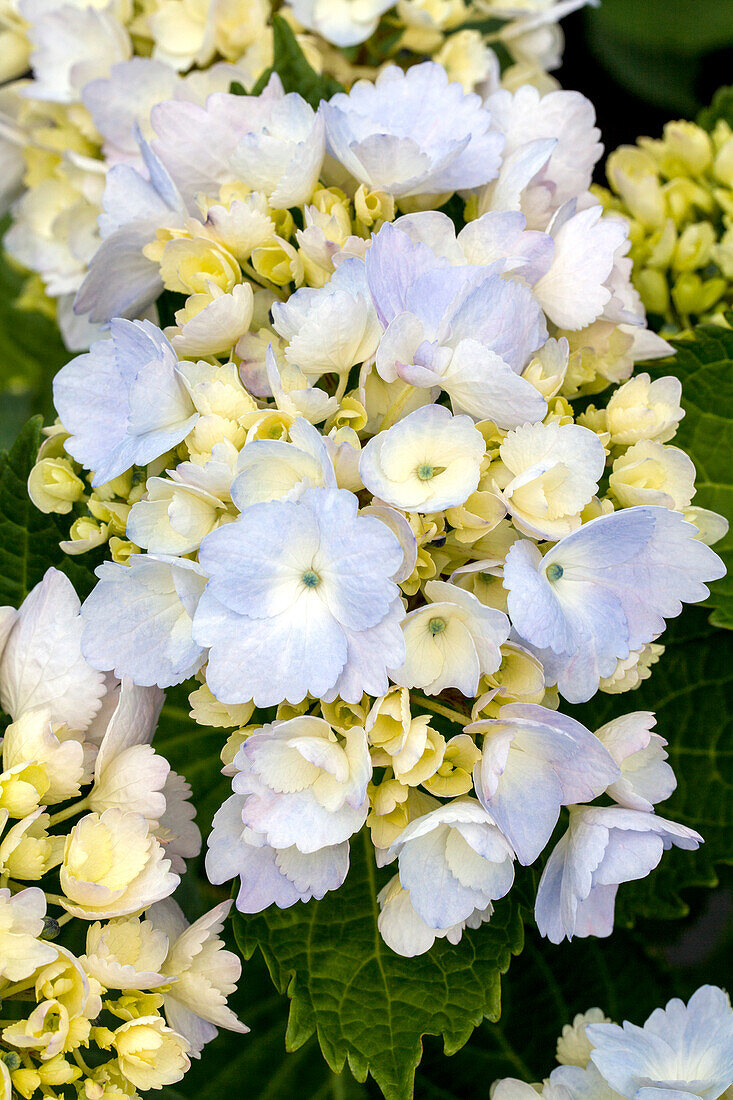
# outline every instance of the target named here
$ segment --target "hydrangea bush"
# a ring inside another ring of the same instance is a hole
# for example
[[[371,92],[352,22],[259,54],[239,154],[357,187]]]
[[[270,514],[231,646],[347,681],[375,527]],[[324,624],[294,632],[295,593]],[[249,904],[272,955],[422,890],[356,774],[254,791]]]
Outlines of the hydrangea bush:
[[[177,1084],[219,1028],[247,1031],[227,1004],[241,966],[219,937],[232,901],[222,900],[189,927],[172,894],[201,845],[188,785],[151,744],[167,690],[189,702],[188,762],[207,776],[205,891],[217,901],[233,890],[236,938],[245,958],[259,945],[277,986],[293,998],[287,1043],[298,1048],[315,1029],[330,1068],[374,1077],[388,1100],[409,1097],[423,1033],[443,1033],[448,1053],[460,1048],[483,1017],[499,1017],[499,980],[530,921],[551,945],[611,936],[621,884],[646,879],[672,847],[704,869],[707,818],[661,807],[689,778],[677,769],[685,731],[625,697],[664,667],[665,626],[724,576],[725,501],[710,489],[725,451],[704,466],[700,499],[685,417],[697,390],[683,390],[675,348],[649,325],[636,202],[656,187],[675,226],[675,272],[690,233],[675,221],[677,187],[634,174],[636,149],[608,162],[617,199],[590,186],[602,149],[592,104],[582,95],[490,70],[469,81],[439,55],[466,30],[489,56],[488,34],[543,36],[570,4],[549,5],[540,17],[486,7],[479,25],[455,31],[477,12],[296,4],[283,17],[264,10],[246,43],[238,5],[160,5],[149,12],[19,6],[34,51],[34,79],[13,93],[51,102],[43,81],[73,84],[54,121],[63,135],[81,100],[106,140],[101,149],[46,151],[36,178],[36,144],[24,144],[25,186],[6,239],[12,254],[42,275],[66,316],[62,331],[80,351],[53,380],[56,417],[27,466],[8,458],[8,476],[27,483],[28,500],[1,501],[21,609],[3,608],[0,702],[8,717],[0,779],[0,941],[1,1083],[7,1093],[117,1098]],[[644,1068],[619,1076],[619,1029],[576,1026],[582,1080],[549,1079],[550,1100],[628,1095],[693,1083],[691,1066]],[[154,55],[122,58],[107,75],[60,54],[60,28],[98,60],[103,30]],[[649,151],[667,180],[697,132],[680,125]],[[70,170],[98,180],[83,211],[44,186]],[[701,990],[687,1008],[668,1006],[672,1030],[722,1009],[724,993]],[[43,523],[53,566],[31,590],[31,531]],[[700,363],[724,362],[731,335],[713,326],[699,332]],[[697,176],[725,175],[726,137],[719,123]],[[47,281],[47,257],[66,263],[70,246],[75,268],[62,293]],[[691,1095],[717,1100],[723,1069]],[[515,1100],[530,1087],[515,1080],[496,1086]],[[726,1001],[719,1056],[730,1059]],[[96,23],[90,39],[74,30],[76,17]],[[58,237],[62,222],[85,246]]]

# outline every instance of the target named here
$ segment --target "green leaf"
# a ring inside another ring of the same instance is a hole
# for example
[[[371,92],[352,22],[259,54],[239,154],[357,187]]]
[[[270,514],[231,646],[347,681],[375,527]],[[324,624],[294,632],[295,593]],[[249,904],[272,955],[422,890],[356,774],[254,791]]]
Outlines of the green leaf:
[[[94,583],[93,568],[96,561],[88,555],[81,559],[70,558],[59,549],[59,541],[68,537],[68,517],[43,514],[35,508],[27,494],[27,478],[35,462],[41,440],[42,417],[36,415],[25,425],[10,451],[0,452],[0,604],[18,606],[50,566],[55,566],[67,574],[82,598],[87,595]]]
[[[637,0],[605,0],[602,5],[585,13],[592,29],[603,28],[630,42],[652,49],[672,49],[683,55],[700,54],[733,44],[733,9],[730,0],[676,0],[646,0],[640,5]]]
[[[711,628],[702,609],[688,608],[679,620],[673,620],[661,640],[667,648],[647,681],[631,694],[607,695],[600,693],[582,707],[564,708],[594,731],[612,718],[636,709],[656,711],[658,733],[668,740],[669,759],[679,783],[672,796],[657,807],[657,813],[699,831],[706,842],[694,853],[675,849],[665,853],[658,868],[645,879],[620,887],[617,904],[617,924],[631,924],[638,916],[665,919],[683,916],[688,908],[680,893],[694,886],[716,886],[718,879],[715,864],[733,862],[730,839],[733,822],[733,722],[729,704],[733,679],[733,635]]]
[[[599,7],[585,9],[586,39],[595,59],[624,87],[635,95],[668,111],[690,118],[701,106],[697,90],[704,74],[707,78],[716,60],[710,56],[733,44],[733,20],[730,0],[645,0],[641,5],[635,0],[605,0]],[[724,62],[721,62],[721,78],[725,76]]]
[[[475,1027],[485,1018],[498,1019],[500,1012],[500,978],[509,966],[511,955],[522,950],[522,925],[515,905],[507,899],[498,903],[491,921],[477,930],[467,930],[457,947],[441,940],[425,955],[412,960],[395,955],[382,941],[377,928],[377,891],[392,871],[377,873],[368,832],[352,839],[351,867],[344,886],[320,900],[282,910],[274,908],[256,916],[235,916],[235,937],[246,959],[259,947],[278,990],[291,998],[287,1043],[289,1051],[299,1050],[315,1032],[328,1065],[334,1073],[341,1073],[346,1061],[359,1082],[371,1074],[387,1100],[410,1100],[424,1035],[442,1035],[446,1054],[452,1054],[465,1044]]]
[[[651,365],[650,369],[661,374],[673,374],[682,381],[682,403],[686,413],[673,442],[691,456],[697,471],[695,504],[715,511],[730,519],[733,515],[733,468],[731,462],[733,451],[733,330],[707,325],[696,328],[694,340],[675,341],[677,355],[674,360]],[[705,605],[714,608],[711,623],[733,629],[733,530],[714,547],[728,567],[728,575],[711,586],[711,594]]]
[[[697,118],[697,124],[712,133],[718,121],[726,121],[733,129],[733,86],[725,86],[718,89],[714,96],[711,104],[700,111]]]
[[[297,92],[315,109],[322,99],[329,99],[333,95],[346,89],[334,78],[326,74],[320,74],[315,71],[307,60],[289,24],[280,15],[274,15],[272,20],[274,44],[274,65],[260,77],[252,90],[253,95],[259,94],[266,85],[273,72],[277,73],[281,80],[286,93]]]
[[[47,316],[17,308],[16,302],[26,276],[0,251],[0,364],[0,447],[10,446],[26,419],[35,412],[50,416],[52,408],[51,383],[53,376],[71,356],[64,346],[55,323]],[[4,234],[9,220],[4,218],[0,223],[0,237]]]

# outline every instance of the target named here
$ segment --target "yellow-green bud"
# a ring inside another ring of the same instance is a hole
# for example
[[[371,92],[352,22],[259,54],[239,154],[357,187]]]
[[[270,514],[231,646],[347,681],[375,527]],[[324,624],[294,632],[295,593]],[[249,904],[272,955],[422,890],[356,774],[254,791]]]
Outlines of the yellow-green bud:
[[[82,499],[85,487],[84,482],[76,475],[72,462],[67,458],[45,458],[35,464],[30,473],[28,480],[28,493],[35,506],[44,513],[66,514],[70,512],[74,503]]]
[[[644,266],[648,267],[664,269],[668,267],[674,254],[677,237],[675,225],[672,219],[667,219],[663,228],[652,234],[645,242],[645,253]]]
[[[633,146],[622,146],[609,155],[607,165],[607,173],[609,181],[616,192],[623,200],[634,217],[648,228],[656,228],[662,226],[666,215],[666,205],[662,187],[654,160],[642,150]]]
[[[718,180],[729,188],[733,188],[733,136],[730,136],[719,149],[715,158],[713,171],[715,176]]]
[[[669,307],[669,292],[666,278],[660,271],[647,268],[639,271],[634,274],[633,282],[641,297],[646,310],[651,313],[665,315]]]
[[[714,201],[712,195],[705,189],[691,179],[683,178],[675,178],[663,186],[668,212],[678,226],[690,217],[695,208],[703,214],[711,214],[714,209]]]
[[[676,272],[691,271],[703,267],[708,263],[716,237],[714,228],[711,223],[703,221],[687,226],[682,232],[676,246],[672,262],[672,267]]]
[[[295,229],[295,223],[292,215],[288,209],[271,209],[269,213],[276,232],[279,236],[286,240],[290,239]]]
[[[721,278],[712,278],[705,281],[697,274],[693,272],[684,272],[677,279],[672,289],[672,298],[679,313],[685,316],[692,314],[702,314],[711,309],[724,293],[726,289],[726,280]]]

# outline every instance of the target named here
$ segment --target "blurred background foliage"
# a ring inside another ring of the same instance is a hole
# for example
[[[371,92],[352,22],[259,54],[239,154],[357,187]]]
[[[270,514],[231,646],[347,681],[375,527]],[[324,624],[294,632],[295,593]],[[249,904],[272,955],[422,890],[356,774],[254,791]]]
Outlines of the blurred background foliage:
[[[529,927],[524,953],[513,961],[502,986],[503,1013],[499,1024],[483,1024],[459,1053],[446,1059],[439,1039],[427,1038],[415,1088],[416,1100],[450,1100],[479,1091],[485,1095],[493,1078],[509,1075],[538,1080],[552,1071],[555,1040],[575,1013],[597,1005],[614,1018],[642,1022],[651,1010],[675,994],[687,998],[702,982],[720,983],[733,949],[733,868],[718,868],[718,887],[691,886],[680,891],[682,917],[671,922],[640,918],[632,928],[619,928],[610,941],[581,941],[559,947],[540,941]],[[659,136],[665,121],[680,117],[695,118],[733,71],[733,0],[604,0],[601,6],[576,13],[565,21],[566,60],[558,75],[564,87],[578,89],[594,101],[607,152],[642,135]],[[351,1100],[381,1095],[372,1081],[358,1085],[347,1070],[336,1076],[326,1067],[314,1036],[295,1053],[285,1055],[288,1002],[276,992],[259,951],[246,965],[234,1007],[253,1030],[250,1038],[221,1034],[179,1087],[162,1090],[162,1100],[180,1100],[184,1095],[206,1100],[242,1090],[256,1100],[276,1100],[298,1094],[309,1099]],[[35,296],[25,286],[23,275],[0,257],[0,447],[8,447],[30,415],[38,413],[52,420],[51,379],[67,357],[51,316],[25,306]],[[221,731],[204,731],[189,720],[185,692],[168,704],[158,746],[193,783],[203,831],[225,792],[216,768]],[[724,740],[726,719],[725,694],[719,694],[711,711],[687,716],[691,725],[704,721],[706,736],[713,722],[722,734],[717,747],[723,798],[730,805],[730,749]],[[185,878],[183,902],[192,920],[213,902],[214,891],[193,869]],[[641,695],[625,696],[626,709],[657,706],[655,683],[674,707],[674,671],[670,664],[666,677],[658,671]],[[714,634],[689,644],[714,648],[726,635]],[[43,530],[32,540],[55,539],[55,532]],[[665,731],[672,741],[675,732],[670,723]]]

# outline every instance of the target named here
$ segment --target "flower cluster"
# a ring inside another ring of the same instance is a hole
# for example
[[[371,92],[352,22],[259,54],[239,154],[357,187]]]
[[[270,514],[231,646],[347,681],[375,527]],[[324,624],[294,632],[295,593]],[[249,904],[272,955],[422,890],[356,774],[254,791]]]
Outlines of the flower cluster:
[[[82,657],[80,603],[67,577],[51,568],[18,610],[0,608],[0,701],[9,719],[1,746],[0,787],[0,1096],[51,1097],[73,1085],[80,1100],[130,1097],[177,1082],[220,1027],[247,1031],[225,1003],[240,976],[241,964],[218,937],[231,903],[222,903],[190,926],[173,897],[187,858],[197,854],[201,845],[188,785],[150,745],[163,699],[160,689],[121,682],[92,668]],[[67,930],[85,953],[75,953],[63,944]]]
[[[666,124],[662,140],[641,137],[636,146],[623,146],[612,153],[607,160],[607,176],[612,192],[596,189],[605,207],[623,215],[629,222],[635,285],[648,312],[659,317],[663,332],[672,333],[687,330],[702,320],[726,325],[725,312],[733,306],[733,129],[721,118],[710,133],[692,122],[678,121]]]
[[[664,1009],[655,1010],[641,1028],[627,1021],[621,1026],[613,1024],[598,1007],[576,1016],[572,1024],[565,1026],[557,1044],[556,1058],[560,1064],[543,1084],[530,1085],[516,1079],[506,1078],[495,1083],[491,1092],[492,1100],[531,1100],[538,1095],[548,1100],[571,1097],[575,1100],[647,1100],[651,1097],[671,1096],[678,1100],[716,1100],[730,1097],[733,1086],[733,1011],[729,997],[723,989],[704,985],[694,993],[687,1004],[678,999],[670,1000]]]
[[[107,170],[117,164],[141,164],[135,133],[151,134],[150,112],[154,104],[171,98],[202,107],[210,93],[227,91],[234,85],[250,90],[273,63],[273,13],[277,10],[293,30],[311,68],[348,86],[361,77],[373,78],[390,58],[406,67],[426,57],[436,57],[465,89],[486,92],[530,81],[545,89],[557,84],[546,72],[559,66],[563,45],[557,21],[587,0],[524,0],[518,5],[495,0],[402,0],[395,6],[388,0],[296,0],[283,6],[263,0],[118,0],[106,4],[81,0],[0,0],[0,215],[13,203],[13,224],[4,241],[9,256],[33,273],[22,299],[26,306],[54,312],[68,348],[87,349],[98,332],[73,312],[74,296],[99,242],[98,220]]]
[[[578,93],[499,90],[484,103],[429,61],[404,73],[394,66],[313,108],[273,77],[258,98],[216,93],[202,106],[173,99],[153,109],[153,141],[139,140],[148,173],[120,164],[107,178],[103,237],[75,303],[110,333],[61,370],[53,386],[59,415],[29,481],[37,505],[71,515],[70,552],[115,540],[84,608],[83,655],[92,667],[159,689],[198,676],[191,703],[196,720],[231,731],[223,755],[234,792],[216,816],[206,865],[213,883],[241,877],[238,905],[244,912],[320,897],[347,874],[350,837],[367,824],[379,865],[396,863],[397,873],[380,895],[382,937],[407,956],[491,918],[492,904],[511,889],[515,861],[528,866],[544,852],[562,812],[569,826],[546,863],[537,898],[537,924],[549,938],[610,934],[618,883],[647,875],[670,845],[697,848],[698,834],[653,812],[676,784],[651,714],[635,711],[595,732],[557,711],[561,697],[572,703],[636,687],[659,656],[664,621],[705,596],[724,566],[709,546],[726,527],[722,518],[693,506],[695,466],[671,441],[683,413],[676,379],[632,373],[634,361],[667,355],[669,345],[646,329],[642,305],[630,282],[627,226],[590,195],[591,172],[601,150],[591,104]],[[164,292],[176,309],[165,332],[140,317]],[[577,413],[571,399],[600,392],[606,404]]]

